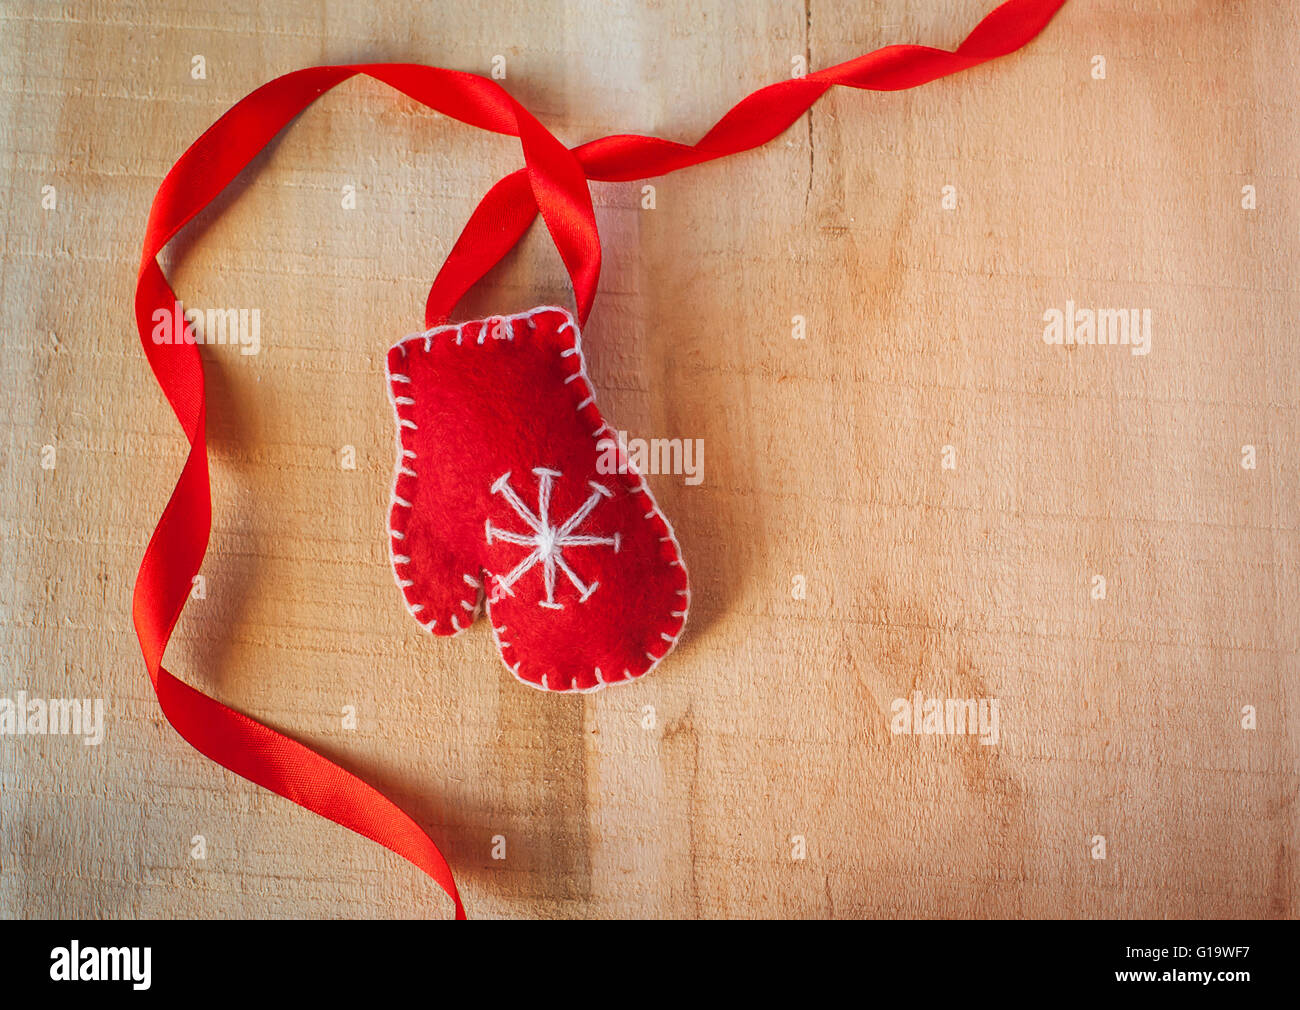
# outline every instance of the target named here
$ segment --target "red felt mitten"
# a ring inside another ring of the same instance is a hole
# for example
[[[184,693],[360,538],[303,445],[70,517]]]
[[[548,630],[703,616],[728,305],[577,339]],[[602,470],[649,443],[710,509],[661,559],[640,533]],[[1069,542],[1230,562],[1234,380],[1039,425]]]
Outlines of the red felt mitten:
[[[594,403],[576,324],[566,310],[545,306],[523,314],[439,327],[398,341],[387,354],[389,386],[398,424],[398,455],[389,529],[394,572],[411,614],[434,634],[451,635],[467,629],[485,603],[504,665],[526,684],[551,691],[590,690],[643,676],[672,649],[685,624],[689,595],[686,572],[673,531]]]

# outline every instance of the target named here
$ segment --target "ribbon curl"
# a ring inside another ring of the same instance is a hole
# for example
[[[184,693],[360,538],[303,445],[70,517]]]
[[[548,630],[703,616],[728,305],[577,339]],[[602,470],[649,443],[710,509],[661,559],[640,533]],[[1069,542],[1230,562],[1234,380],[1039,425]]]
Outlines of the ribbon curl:
[[[160,185],[148,219],[136,291],[136,320],[145,355],[191,447],[180,476],[146,549],[134,587],[133,620],[146,665],[163,713],[180,735],[203,754],[237,774],[389,848],[421,869],[451,897],[458,920],[466,916],[450,867],[430,835],[384,794],[303,744],[224,705],[173,676],[162,664],[164,652],[207,550],[212,514],[205,431],[206,399],[201,355],[194,342],[155,343],[151,338],[155,312],[172,313],[178,301],[156,258],[172,237],[214,199],[293,118],[323,94],[352,76],[367,75],[442,113],[477,128],[519,138],[526,166],[495,184],[474,211],[432,285],[426,305],[426,324],[444,323],[464,294],[514,247],[540,213],[571,278],[579,319],[585,323],[596,295],[602,252],[588,182],[646,179],[757,147],[780,135],[832,86],[885,91],[907,89],[1010,53],[1035,38],[1066,0],[1009,0],[986,16],[955,51],[912,45],[892,45],[824,70],[764,87],[738,102],[693,146],[644,135],[612,135],[568,149],[497,83],[473,74],[414,64],[363,64],[306,68],[269,81],[228,110],[181,156]]]

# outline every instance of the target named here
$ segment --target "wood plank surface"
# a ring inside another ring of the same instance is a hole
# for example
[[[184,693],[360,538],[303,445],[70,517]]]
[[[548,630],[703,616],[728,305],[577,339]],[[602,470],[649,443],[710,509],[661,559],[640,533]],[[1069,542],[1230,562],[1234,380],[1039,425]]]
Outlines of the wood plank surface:
[[[504,670],[483,624],[457,640],[430,639],[403,610],[389,569],[385,533],[394,441],[382,369],[387,346],[420,326],[427,287],[481,193],[521,163],[516,142],[459,126],[366,79],[348,82],[310,108],[167,253],[168,276],[190,304],[260,309],[260,353],[205,347],[215,516],[202,600],[190,602],[168,655],[171,670],[220,699],[308,742],[384,789],[431,831],[452,860],[472,917],[759,916],[1295,917],[1300,908],[1297,564],[1300,195],[1296,10],[1285,4],[1074,1],[1022,53],[907,93],[834,92],[767,148],[657,180],[650,210],[640,183],[592,185],[606,255],[600,297],[584,336],[593,381],[609,421],[634,437],[702,439],[704,479],[648,478],[681,541],[695,590],[688,631],[674,656],[643,683],[572,698],[524,690]],[[807,62],[814,70],[895,41],[956,46],[992,0],[571,0],[565,3],[68,2],[0,1],[0,696],[102,698],[105,739],[96,747],[65,736],[0,736],[0,916],[441,917],[450,903],[400,858],[222,770],[193,752],[161,718],[132,633],[129,592],[143,548],[182,465],[185,444],[139,350],[132,314],[134,272],[152,193],[178,154],[237,98],[279,73],[320,62],[416,61],[488,74],[504,58],[505,85],[568,144],[626,130],[694,141],[735,99]],[[462,306],[466,318],[571,299],[559,258],[540,227]],[[1150,310],[1150,348],[1047,344],[1044,314],[1074,306]],[[912,696],[997,701],[997,737],[894,733],[894,712]]]

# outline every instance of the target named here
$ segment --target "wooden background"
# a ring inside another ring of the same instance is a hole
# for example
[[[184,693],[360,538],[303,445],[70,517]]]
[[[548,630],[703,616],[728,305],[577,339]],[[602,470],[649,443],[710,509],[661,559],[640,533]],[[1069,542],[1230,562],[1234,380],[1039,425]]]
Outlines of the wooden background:
[[[1296,12],[1279,3],[1075,1],[1021,54],[906,94],[835,92],[768,148],[656,181],[655,209],[642,209],[640,184],[593,186],[606,251],[601,295],[585,336],[605,415],[635,436],[703,438],[705,482],[649,478],[680,537],[694,584],[691,623],[674,657],[643,683],[576,698],[525,691],[502,669],[485,626],[453,641],[428,638],[400,606],[383,535],[394,450],[382,355],[419,324],[428,284],[481,193],[520,162],[516,144],[437,117],[372,81],[350,81],[306,112],[176,244],[164,266],[189,304],[261,308],[262,353],[207,348],[216,515],[203,599],[186,608],[168,666],[221,699],[311,743],[383,788],[431,830],[450,856],[472,916],[1295,916],[1300,907],[1297,563],[1300,196]],[[0,736],[0,914],[7,916],[444,916],[444,895],[398,857],[225,772],[194,753],[161,719],[130,626],[130,589],[145,542],[182,465],[184,441],[139,351],[130,307],[148,203],[170,163],[229,104],[274,75],[312,63],[407,59],[485,73],[503,55],[507,87],[569,144],[623,130],[695,140],[730,103],[807,58],[814,69],[898,40],[955,46],[992,0],[572,0],[568,3],[0,2],[0,695],[103,697],[106,742]],[[541,229],[463,306],[467,316],[570,300],[559,260]],[[1000,700],[1000,742],[890,734],[890,702],[911,693]],[[1151,309],[1152,351],[1046,345],[1041,315],[1069,299],[1082,306]]]

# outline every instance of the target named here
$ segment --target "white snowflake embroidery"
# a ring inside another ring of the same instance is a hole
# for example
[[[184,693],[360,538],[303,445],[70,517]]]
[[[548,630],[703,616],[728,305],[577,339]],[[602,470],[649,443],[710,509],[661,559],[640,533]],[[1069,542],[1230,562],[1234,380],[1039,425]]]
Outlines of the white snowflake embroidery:
[[[507,575],[495,578],[494,595],[497,599],[502,593],[513,596],[511,588],[524,574],[540,563],[543,567],[545,599],[538,601],[540,606],[562,610],[563,604],[555,601],[554,594],[557,570],[563,572],[579,593],[579,602],[585,602],[598,587],[598,581],[587,586],[565,559],[563,551],[566,547],[606,545],[618,552],[621,538],[617,532],[610,536],[599,536],[577,533],[579,528],[603,498],[613,498],[613,492],[593,481],[589,483],[593,493],[574,513],[557,526],[552,523],[549,513],[553,480],[562,476],[560,472],[540,467],[533,470],[538,479],[538,508],[536,514],[524,504],[509,483],[510,473],[505,473],[492,484],[491,491],[501,496],[516,514],[531,529],[528,533],[499,529],[488,519],[485,524],[487,544],[492,544],[494,539],[530,548],[530,552]]]

